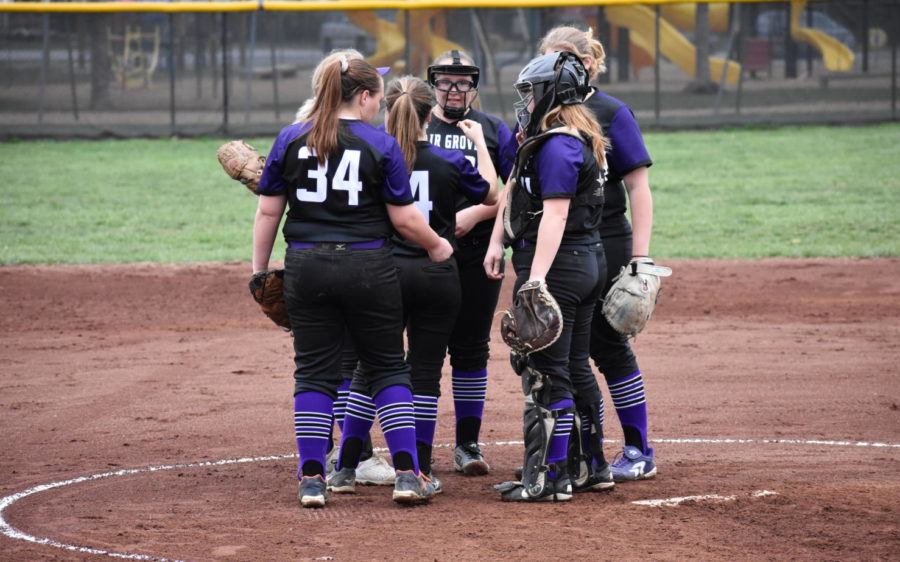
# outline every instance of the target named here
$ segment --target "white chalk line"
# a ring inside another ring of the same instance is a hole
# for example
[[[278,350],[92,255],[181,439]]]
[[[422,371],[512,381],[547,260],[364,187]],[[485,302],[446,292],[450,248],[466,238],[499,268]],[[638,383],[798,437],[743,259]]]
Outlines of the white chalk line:
[[[676,506],[686,502],[722,502],[735,501],[740,497],[736,495],[725,496],[713,494],[711,495],[701,495],[650,500],[644,500],[632,501],[631,503],[636,505],[656,507],[663,507]],[[750,493],[747,497],[752,498],[779,495],[778,492],[767,490],[761,490]]]
[[[21,540],[68,550],[117,558],[163,562],[183,562],[180,560],[140,554],[115,552],[106,550],[63,543],[50,538],[35,537],[15,528],[6,521],[4,511],[19,500],[40,492],[93,480],[176,469],[218,466],[297,458],[297,453],[291,454],[241,458],[155,466],[136,469],[126,469],[95,474],[36,486],[8,496],[0,498],[0,533],[14,540]],[[900,444],[879,442],[782,439],[652,439],[651,443],[686,444],[767,444],[814,445],[854,447],[900,448]],[[693,496],[685,498],[673,498],[658,500],[642,500],[646,502],[662,502],[657,505],[678,505],[665,503],[675,501],[681,502],[723,498],[728,501],[735,496]],[[522,440],[516,441],[499,441],[480,444],[490,446],[524,445]],[[434,448],[453,447],[452,443],[434,444]],[[760,491],[766,496],[777,492]],[[639,502],[632,502],[641,505],[652,505]],[[618,442],[609,438],[606,442]],[[376,448],[378,452],[386,448]]]

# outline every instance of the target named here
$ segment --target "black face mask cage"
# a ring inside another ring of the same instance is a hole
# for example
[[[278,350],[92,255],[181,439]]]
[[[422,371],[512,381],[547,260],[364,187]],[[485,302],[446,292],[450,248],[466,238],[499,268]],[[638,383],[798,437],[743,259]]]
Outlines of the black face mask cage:
[[[543,118],[550,110],[560,105],[571,105],[583,103],[584,96],[590,91],[587,72],[577,55],[565,51],[560,53],[554,62],[552,79],[536,82],[522,80],[515,85],[520,101],[515,104],[517,120],[520,128],[526,136],[532,136],[538,133]],[[532,99],[536,100],[533,110],[529,112],[527,108]],[[546,70],[543,75],[547,77]]]
[[[462,64],[460,52],[454,49],[451,53],[452,64],[434,65],[429,66],[427,71],[428,77],[428,82],[433,88],[437,89],[436,82],[437,80],[436,75],[440,74],[464,76],[468,76],[473,84],[469,92],[459,92],[465,94],[472,92],[477,93],[480,75],[480,70],[478,66]],[[441,106],[442,112],[447,119],[454,120],[459,120],[463,118],[468,111],[475,96],[462,107],[454,107],[446,105]]]

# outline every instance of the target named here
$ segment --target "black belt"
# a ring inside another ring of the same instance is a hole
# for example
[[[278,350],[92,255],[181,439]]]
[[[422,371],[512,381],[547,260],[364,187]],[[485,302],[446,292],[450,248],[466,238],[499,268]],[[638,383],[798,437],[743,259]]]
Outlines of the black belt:
[[[512,247],[515,248],[524,248],[529,246],[533,246],[534,244],[533,242],[523,239],[518,239],[512,243]]]
[[[289,241],[287,243],[289,249],[324,249],[337,251],[350,250],[363,250],[378,249],[384,247],[387,239],[380,239],[361,242],[311,242]]]

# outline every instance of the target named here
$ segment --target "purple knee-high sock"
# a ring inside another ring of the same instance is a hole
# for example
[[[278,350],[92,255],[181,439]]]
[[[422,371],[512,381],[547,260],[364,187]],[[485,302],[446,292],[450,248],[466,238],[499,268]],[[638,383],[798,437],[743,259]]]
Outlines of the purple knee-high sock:
[[[341,446],[341,455],[337,466],[338,470],[346,466],[354,468],[358,465],[363,445],[375,420],[376,410],[374,402],[366,395],[350,391],[347,398],[346,409],[342,431]],[[345,455],[345,451],[352,447],[345,448],[345,443],[350,439],[357,439],[356,446],[352,448],[355,453]]]
[[[648,420],[643,379],[640,370],[620,379],[608,382],[609,391],[620,422],[622,426],[626,445],[638,447],[645,454],[652,454],[652,450],[647,446],[647,438]]]
[[[547,460],[548,464],[558,463],[565,460],[567,456],[569,437],[571,433],[574,417],[574,412],[570,412],[563,414],[559,414],[557,418],[557,423],[550,443]],[[574,401],[570,399],[566,399],[557,402],[550,405],[549,409],[556,412],[574,406]],[[548,476],[552,479],[556,479],[557,475],[556,471],[549,471]]]
[[[486,368],[475,371],[464,371],[453,369],[451,373],[452,389],[456,422],[456,438],[457,444],[478,440],[486,395],[487,385],[487,370]]]
[[[435,431],[437,420],[438,397],[434,396],[418,395],[413,395],[413,399],[416,431],[416,441],[429,446],[433,445]]]
[[[298,468],[298,479],[303,476],[324,475],[325,465],[325,456],[331,432],[333,401],[328,395],[313,391],[308,391],[295,394],[294,417],[295,436],[299,455]]]
[[[415,474],[419,474],[416,445],[416,429],[412,394],[409,388],[399,385],[395,385],[386,388],[373,398],[377,408],[377,413],[382,430],[393,460],[394,467],[399,470],[414,470]]]

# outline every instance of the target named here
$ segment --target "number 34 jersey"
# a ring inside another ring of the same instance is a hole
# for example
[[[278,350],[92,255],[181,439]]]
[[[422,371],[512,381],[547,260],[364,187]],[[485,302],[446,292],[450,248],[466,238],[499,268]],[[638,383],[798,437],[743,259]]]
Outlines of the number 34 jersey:
[[[309,242],[358,242],[389,237],[393,230],[384,204],[407,205],[414,202],[403,155],[395,139],[363,121],[339,119],[337,151],[320,165],[314,151],[306,145],[312,122],[306,122],[292,125],[282,130],[269,153],[259,186],[260,195],[284,195],[288,197],[289,209],[283,231],[286,240]]]
[[[466,200],[471,204],[480,204],[488,194],[490,187],[488,183],[480,174],[461,151],[453,150],[446,150],[433,145],[426,141],[419,141],[416,145],[416,159],[410,177],[410,182],[416,205],[436,233],[449,241],[456,248],[455,234],[457,201],[461,198]],[[428,254],[425,250],[395,233],[393,240],[395,254],[413,256]]]

